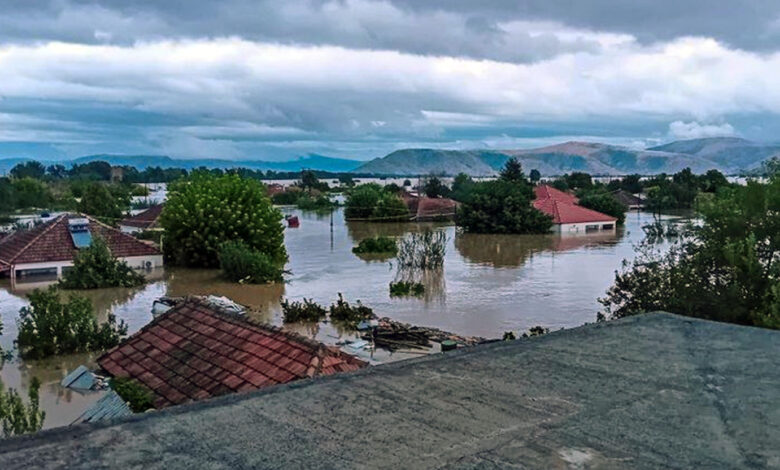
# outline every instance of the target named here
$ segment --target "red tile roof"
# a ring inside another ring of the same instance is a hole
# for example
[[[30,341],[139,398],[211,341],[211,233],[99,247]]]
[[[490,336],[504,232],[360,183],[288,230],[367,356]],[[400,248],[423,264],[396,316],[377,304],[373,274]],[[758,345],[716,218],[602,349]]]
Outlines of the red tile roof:
[[[533,202],[534,207],[552,217],[554,224],[565,224],[595,222],[615,222],[617,219],[611,216],[577,205],[578,199],[574,196],[546,185],[535,186],[535,193],[537,197]]]
[[[150,228],[156,226],[156,225],[164,206],[163,204],[159,204],[150,207],[146,210],[133,216],[126,218],[119,223],[122,225],[144,229]]]
[[[86,217],[89,221],[89,228],[93,236],[101,236],[106,242],[113,255],[120,258],[137,256],[160,255],[160,251],[156,248],[142,242],[127,234],[83,215],[69,214],[63,214],[48,222],[28,230],[18,231],[0,241],[0,263],[17,264],[51,262],[72,260],[78,251],[74,244],[68,228],[68,220],[72,218],[82,218]]]
[[[99,358],[97,363],[112,376],[133,377],[154,391],[156,408],[208,398],[234,392],[240,392],[312,377],[356,370],[366,366],[365,362],[333,348],[272,326],[255,324],[242,316],[223,311],[196,298],[189,298],[156,319],[116,347]]]
[[[571,194],[559,190],[549,185],[537,185],[534,189],[537,200],[546,199],[551,199],[572,204],[578,203],[578,198]]]

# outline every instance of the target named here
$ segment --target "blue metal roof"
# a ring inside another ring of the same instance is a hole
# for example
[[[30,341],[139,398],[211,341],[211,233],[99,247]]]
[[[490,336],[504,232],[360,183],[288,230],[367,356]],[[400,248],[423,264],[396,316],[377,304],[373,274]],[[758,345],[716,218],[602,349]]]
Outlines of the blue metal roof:
[[[61,385],[64,387],[83,390],[90,390],[95,383],[96,379],[94,374],[84,365],[81,365],[70,373],[61,381]]]

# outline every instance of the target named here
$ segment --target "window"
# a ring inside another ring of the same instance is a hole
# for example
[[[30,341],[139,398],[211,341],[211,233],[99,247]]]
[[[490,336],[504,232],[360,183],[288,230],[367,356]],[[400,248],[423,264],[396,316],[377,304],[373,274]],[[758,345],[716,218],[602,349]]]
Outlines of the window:
[[[585,231],[587,232],[598,231],[599,229],[599,225],[586,225],[585,227]]]
[[[614,226],[614,224],[603,224],[602,226],[602,230],[612,230]]]

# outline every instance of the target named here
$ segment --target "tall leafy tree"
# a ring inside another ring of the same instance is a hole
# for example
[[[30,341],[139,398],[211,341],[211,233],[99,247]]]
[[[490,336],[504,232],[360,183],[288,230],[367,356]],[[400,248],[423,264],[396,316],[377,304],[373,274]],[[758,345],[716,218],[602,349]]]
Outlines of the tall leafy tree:
[[[46,171],[45,166],[36,161],[28,161],[26,162],[20,163],[13,167],[10,172],[10,175],[15,178],[24,178],[43,179]]]
[[[190,177],[170,184],[168,199],[160,218],[160,224],[166,231],[163,244],[165,255],[173,264],[198,267],[219,267],[219,251],[224,242],[241,241],[250,249],[263,253],[273,262],[280,266],[287,261],[287,253],[285,247],[281,212],[273,207],[264,187],[258,180],[242,178],[236,174],[215,175],[210,172],[195,171]]]

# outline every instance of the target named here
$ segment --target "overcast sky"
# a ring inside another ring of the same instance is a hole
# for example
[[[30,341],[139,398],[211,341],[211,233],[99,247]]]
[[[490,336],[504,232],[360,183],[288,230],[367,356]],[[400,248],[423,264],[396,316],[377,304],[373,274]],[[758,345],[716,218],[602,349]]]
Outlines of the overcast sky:
[[[576,139],[605,141],[640,147],[676,139],[730,135],[771,142],[780,142],[780,0],[478,0],[354,0],[332,1],[300,0],[134,0],[1,0],[0,5],[0,157],[62,158],[98,153],[171,155],[177,157],[254,158],[280,161],[311,153],[365,160],[405,147],[478,148],[520,148]]]

